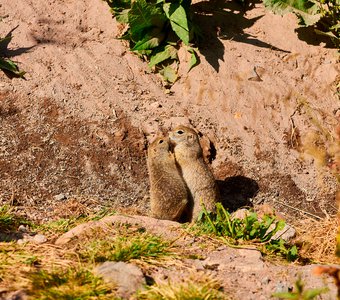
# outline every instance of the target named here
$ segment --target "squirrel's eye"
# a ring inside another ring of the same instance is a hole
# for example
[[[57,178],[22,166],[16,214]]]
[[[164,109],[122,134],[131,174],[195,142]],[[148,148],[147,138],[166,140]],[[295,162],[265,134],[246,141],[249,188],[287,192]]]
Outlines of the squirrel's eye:
[[[165,141],[163,140],[161,140],[160,139],[159,144],[161,144]]]
[[[180,134],[180,135],[184,133],[184,131],[180,130],[178,130],[177,133]]]

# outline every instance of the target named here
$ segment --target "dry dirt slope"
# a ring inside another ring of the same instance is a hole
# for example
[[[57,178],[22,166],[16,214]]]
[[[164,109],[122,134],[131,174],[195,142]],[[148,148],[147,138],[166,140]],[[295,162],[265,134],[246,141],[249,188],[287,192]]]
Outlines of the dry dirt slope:
[[[339,113],[339,100],[336,95],[335,82],[339,72],[336,51],[301,41],[294,32],[296,21],[294,16],[275,16],[268,12],[259,4],[244,16],[233,9],[228,2],[216,2],[213,7],[203,2],[195,4],[196,16],[207,38],[201,48],[201,64],[179,80],[171,89],[172,95],[166,95],[157,76],[148,73],[147,65],[127,51],[122,42],[114,39],[118,30],[106,4],[98,0],[77,0],[17,1],[3,0],[0,6],[0,16],[6,16],[1,21],[0,32],[2,36],[13,30],[13,41],[7,55],[12,57],[27,72],[26,80],[8,78],[1,73],[0,127],[0,193],[2,202],[10,202],[37,219],[55,217],[59,199],[74,197],[95,209],[102,205],[137,208],[141,213],[146,213],[148,188],[145,160],[145,144],[160,130],[166,130],[178,123],[189,123],[202,132],[207,146],[211,142],[216,153],[212,166],[227,200],[235,200],[230,206],[255,203],[270,202],[288,217],[300,215],[286,204],[322,217],[335,212],[334,198],[337,187],[335,179],[326,165],[334,166],[332,153],[326,155],[325,148],[331,149],[334,143],[334,131]],[[254,67],[263,81],[252,81]]]
[[[339,115],[339,100],[336,95],[335,82],[339,72],[336,51],[319,46],[312,46],[298,39],[294,31],[296,21],[294,16],[279,17],[269,13],[260,5],[243,16],[236,11],[232,12],[229,3],[217,2],[214,6],[196,3],[197,19],[204,29],[206,40],[201,49],[201,64],[179,80],[171,89],[172,95],[166,95],[157,76],[148,73],[147,65],[127,51],[124,45],[114,38],[118,32],[117,26],[104,2],[97,0],[58,0],[36,1],[1,0],[0,16],[6,16],[0,23],[0,36],[5,35],[13,29],[13,41],[7,55],[18,62],[27,72],[26,80],[10,79],[0,73],[0,199],[2,203],[11,203],[23,214],[41,221],[73,214],[78,201],[84,203],[83,210],[95,211],[106,205],[116,208],[128,207],[145,214],[148,208],[148,187],[145,157],[146,142],[159,130],[166,130],[178,123],[189,123],[202,132],[205,150],[217,150],[212,166],[229,206],[235,207],[246,204],[269,202],[290,219],[300,217],[299,212],[287,205],[324,217],[335,212],[334,197],[337,185],[330,168],[334,166],[334,131]],[[227,290],[239,292],[239,299],[253,299],[266,298],[280,282],[280,267],[270,265],[258,256],[254,258],[248,254],[236,255],[237,264],[233,266],[234,249],[221,248],[205,255],[213,269],[217,259],[224,258],[220,275]],[[313,287],[323,285],[310,282],[310,266],[299,269],[289,265],[284,271],[283,283],[291,286],[300,270],[305,279]],[[238,269],[246,259],[258,263],[259,269],[255,273]],[[185,241],[199,252],[195,237]],[[254,67],[263,81],[252,81]],[[60,205],[67,197],[74,206]],[[251,294],[248,288],[249,281],[253,283]],[[171,272],[167,270],[152,269],[156,272]],[[326,155],[326,146],[330,153]]]

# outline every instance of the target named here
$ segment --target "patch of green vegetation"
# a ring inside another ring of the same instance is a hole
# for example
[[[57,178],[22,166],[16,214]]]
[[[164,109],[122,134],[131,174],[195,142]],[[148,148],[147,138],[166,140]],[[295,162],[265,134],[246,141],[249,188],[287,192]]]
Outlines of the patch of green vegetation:
[[[64,233],[75,227],[80,224],[83,223],[91,221],[97,221],[101,219],[106,216],[110,216],[115,214],[115,212],[111,210],[107,209],[103,209],[98,212],[94,214],[88,215],[80,214],[80,215],[68,218],[63,218],[53,221],[48,222],[34,227],[34,230],[40,231],[45,233],[48,234],[59,234]]]
[[[57,299],[68,300],[105,299],[116,299],[112,288],[104,284],[103,281],[88,270],[81,268],[70,268],[66,270],[62,269],[52,271],[40,270],[36,272],[30,273],[28,277],[31,281],[31,286],[27,293],[32,297],[32,299],[40,300]]]
[[[155,1],[151,0],[106,0],[110,7],[113,14],[118,22],[127,25],[127,29],[125,33],[121,38],[129,41],[131,50],[149,61],[149,67],[154,69],[159,72],[168,83],[174,83],[177,79],[178,64],[179,60],[178,55],[178,51],[180,47],[184,47],[188,52],[190,56],[188,71],[193,67],[199,63],[198,57],[194,49],[191,44],[198,32],[193,22],[191,10],[191,0],[173,0],[169,1],[161,0]]]
[[[291,246],[281,239],[272,239],[276,233],[284,228],[285,222],[281,220],[277,220],[274,216],[265,215],[260,219],[255,212],[251,212],[242,219],[232,217],[225,209],[222,204],[218,203],[216,205],[216,214],[209,213],[203,205],[202,211],[197,224],[193,229],[203,233],[212,234],[223,239],[229,246],[237,247],[245,241],[260,246],[261,251],[266,254],[278,254],[290,261],[295,261],[298,257],[298,252],[296,246]]]
[[[140,292],[137,296],[137,300],[179,300],[177,299],[186,300],[221,300],[228,299],[227,295],[223,294],[221,290],[221,287],[218,281],[210,278],[201,274],[197,278],[189,279],[188,281],[181,283],[172,283],[156,284],[149,287],[144,291]]]
[[[162,258],[171,255],[170,244],[164,241],[159,237],[143,232],[123,233],[121,231],[118,235],[110,237],[108,236],[94,240],[82,246],[79,252],[82,259],[93,262],[116,261],[128,261],[132,259],[139,259],[146,260],[152,258]]]
[[[22,279],[21,272],[37,265],[39,265],[40,261],[38,256],[31,252],[26,249],[24,245],[20,245],[15,242],[4,242],[0,244],[0,282],[6,282],[11,283],[22,284],[24,280]]]
[[[321,288],[313,289],[308,289],[306,290],[302,281],[300,277],[297,280],[294,285],[294,290],[291,292],[285,292],[275,293],[271,296],[281,299],[302,300],[309,300],[314,299],[320,295],[329,291],[329,289],[325,287]]]
[[[299,25],[307,27],[309,26],[313,28],[316,33],[322,35],[326,36],[331,39],[335,46],[339,48],[340,46],[340,5],[339,0],[263,0],[264,5],[275,13],[282,14],[290,12],[296,14],[299,20]]]
[[[17,216],[13,213],[13,208],[8,205],[2,205],[4,206],[0,206],[0,232],[6,232],[13,231],[17,230],[18,226],[21,225],[30,225],[32,224],[28,221],[22,218]]]
[[[26,72],[19,70],[18,66],[11,60],[2,56],[0,52],[0,69],[3,70],[10,72],[11,74],[16,76],[19,77],[24,77],[24,75]],[[7,46],[10,42],[12,38],[12,36],[6,36],[5,38],[1,38],[0,36],[0,48],[6,48]]]

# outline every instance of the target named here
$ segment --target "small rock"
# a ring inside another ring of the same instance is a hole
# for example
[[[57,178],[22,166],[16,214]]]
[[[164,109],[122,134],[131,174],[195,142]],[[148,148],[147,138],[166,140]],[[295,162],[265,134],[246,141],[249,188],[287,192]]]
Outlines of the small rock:
[[[23,225],[21,225],[18,227],[18,231],[22,233],[27,233],[29,231],[27,227]]]
[[[59,194],[54,196],[54,199],[57,201],[62,201],[67,199],[67,196],[65,194],[61,193]]]
[[[17,290],[4,295],[1,292],[1,297],[0,299],[7,300],[24,300],[28,299],[28,297],[24,290]]]
[[[205,269],[203,264],[201,260],[196,259],[192,261],[192,264],[194,268],[198,271],[203,271]]]
[[[289,290],[289,284],[286,282],[279,281],[276,285],[275,289],[275,293],[288,292]]]
[[[296,230],[290,225],[289,224],[285,224],[285,227],[281,230],[276,233],[271,239],[272,240],[280,239],[281,238],[286,241],[288,242],[294,238],[296,234]]]
[[[114,262],[108,261],[95,268],[97,275],[101,276],[106,283],[111,283],[118,288],[117,295],[125,299],[130,299],[131,295],[137,292],[137,290],[143,289],[143,285],[145,285],[146,281],[141,269],[136,266],[132,264],[121,262]]]
[[[21,245],[27,242],[28,241],[26,241],[23,239],[18,239],[17,242],[17,244]]]
[[[239,209],[232,213],[231,216],[232,219],[245,219],[248,214],[250,213],[248,209],[242,208],[243,209]]]
[[[161,108],[162,106],[159,102],[155,101],[157,102],[154,102],[151,104],[150,105],[151,108],[156,109],[157,108]]]
[[[46,242],[47,240],[46,236],[41,234],[37,234],[33,237],[32,241],[36,244],[41,244]]]
[[[261,280],[261,284],[266,285],[268,285],[270,281],[270,278],[266,276],[267,277],[265,277]]]

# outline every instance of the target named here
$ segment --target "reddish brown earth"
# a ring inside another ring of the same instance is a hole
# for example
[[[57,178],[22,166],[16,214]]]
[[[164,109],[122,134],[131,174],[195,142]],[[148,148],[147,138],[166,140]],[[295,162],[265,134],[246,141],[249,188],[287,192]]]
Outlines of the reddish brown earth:
[[[182,69],[182,76],[167,94],[156,74],[150,74],[147,65],[127,50],[126,46],[115,38],[119,30],[105,2],[97,0],[5,1],[0,5],[1,26],[0,33],[2,37],[13,29],[13,40],[6,54],[16,61],[27,73],[24,80],[0,74],[0,138],[0,198],[3,203],[10,202],[35,219],[53,218],[58,198],[77,198],[94,209],[100,206],[131,207],[146,215],[148,208],[148,183],[145,159],[146,143],[159,131],[165,131],[179,123],[190,124],[201,132],[206,150],[211,150],[212,167],[221,186],[227,205],[232,208],[247,204],[269,203],[288,217],[298,217],[304,211],[322,217],[335,214],[336,209],[334,201],[337,184],[334,176],[336,151],[335,129],[339,115],[339,92],[335,89],[339,81],[339,69],[338,56],[335,49],[326,48],[326,44],[310,45],[295,33],[296,19],[293,15],[275,16],[258,4],[244,15],[229,3],[217,2],[211,5],[205,2],[195,3],[197,22],[201,25],[205,38],[200,47],[201,64],[187,74]],[[315,35],[303,37],[315,44],[320,43]],[[254,75],[254,67],[262,82]]]
[[[46,221],[67,215],[80,202],[85,210],[93,212],[105,207],[147,215],[149,207],[148,194],[149,187],[145,160],[147,144],[160,132],[165,132],[177,124],[189,124],[201,133],[203,148],[218,181],[226,206],[232,210],[244,205],[255,206],[265,203],[271,205],[290,222],[312,216],[322,218],[336,214],[335,195],[338,187],[335,175],[339,173],[339,146],[335,131],[340,119],[339,54],[312,34],[300,30],[296,33],[297,20],[294,15],[278,16],[266,11],[260,3],[244,15],[232,3],[219,1],[195,3],[196,20],[201,26],[205,39],[200,46],[200,64],[187,74],[182,66],[180,79],[167,91],[163,86],[160,78],[148,70],[147,64],[128,51],[124,43],[116,39],[119,29],[105,2],[98,0],[48,0],[44,1],[22,0],[3,0],[0,5],[0,37],[12,31],[13,39],[6,54],[27,72],[25,79],[11,78],[0,72],[0,204],[10,203],[21,214],[38,221]],[[232,281],[226,281],[227,288],[236,291],[240,299],[260,299],[272,291],[264,292],[266,283],[245,270],[225,270],[224,279],[234,276]],[[266,263],[265,271],[275,275],[289,272],[289,285],[293,284],[297,270],[292,267],[280,269]],[[254,293],[247,290],[249,284],[254,286]],[[207,255],[213,260],[218,251]],[[273,276],[272,287],[278,281]]]

